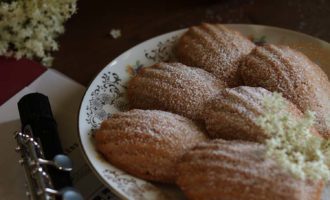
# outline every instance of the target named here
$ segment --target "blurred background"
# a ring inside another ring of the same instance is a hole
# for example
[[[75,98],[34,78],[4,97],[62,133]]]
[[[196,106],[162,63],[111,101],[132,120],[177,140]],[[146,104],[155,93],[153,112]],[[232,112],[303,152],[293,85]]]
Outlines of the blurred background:
[[[145,40],[167,32],[187,27],[204,22],[231,23],[238,23],[259,24],[280,27],[306,33],[324,40],[330,43],[330,1],[324,0],[245,0],[175,0],[152,1],[106,0],[78,0],[78,12],[66,24],[66,33],[59,38],[60,50],[54,54],[55,58],[53,68],[57,69],[73,79],[86,86],[100,70],[104,67],[113,59],[125,51],[137,44]],[[115,39],[109,34],[112,29],[117,29],[121,30],[121,37]]]

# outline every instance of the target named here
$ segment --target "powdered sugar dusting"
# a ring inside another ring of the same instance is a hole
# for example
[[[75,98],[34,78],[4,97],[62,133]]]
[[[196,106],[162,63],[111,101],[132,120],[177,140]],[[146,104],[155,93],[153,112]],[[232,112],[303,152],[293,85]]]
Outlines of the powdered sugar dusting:
[[[184,117],[174,114],[162,111],[152,110],[132,110],[127,112],[116,113],[112,117],[101,124],[101,127],[95,134],[96,147],[112,164],[132,174],[145,179],[166,182],[173,182],[175,175],[174,167],[176,163],[186,151],[199,142],[207,140],[202,130],[190,120]]]
[[[253,199],[258,200],[279,199],[302,200],[311,200],[316,198],[319,194],[321,185],[317,182],[309,181],[303,181],[294,178],[280,168],[275,162],[264,157],[265,146],[253,143],[237,141],[233,141],[213,140],[212,142],[199,144],[183,157],[183,159],[178,168],[179,172],[178,183],[188,197],[192,197],[196,198],[201,197],[205,199],[215,197],[213,196],[232,199]]]
[[[329,138],[330,136],[330,126],[326,123],[327,117],[330,112],[330,84],[326,75],[319,66],[318,66],[301,53],[286,47],[271,45],[265,45],[267,46],[258,47],[254,50],[245,59],[240,69],[244,81],[247,85],[263,87],[271,91],[276,91],[281,93],[288,99],[294,103],[300,109],[304,112],[310,110],[316,113],[316,127],[322,136]]]
[[[186,66],[179,63],[157,63],[159,64],[144,68],[130,81],[128,91],[128,96],[131,106],[135,108],[148,109],[157,109],[171,111],[188,117],[192,119],[199,119],[205,103],[222,89],[224,84],[218,80],[211,74],[201,69]]]
[[[202,138],[205,136],[202,134],[201,129],[190,120],[184,117],[174,114],[167,112],[155,110],[141,110],[135,109],[127,112],[118,113],[114,114],[109,120],[105,121],[103,127],[108,130],[114,129],[117,130],[121,130],[126,133],[129,134],[137,135],[137,137],[140,135],[146,135],[150,137],[159,139],[163,140],[167,140],[174,145],[178,145],[175,143],[182,143],[178,139],[181,137],[189,138],[193,135],[197,135]]]
[[[219,24],[208,24],[204,23],[203,25],[191,27],[180,39],[176,49],[176,54],[180,62],[188,65],[202,68],[212,73],[225,82],[227,86],[238,86],[240,83],[240,78],[237,72],[240,59],[251,51],[255,45],[250,41],[237,32],[229,29]]]
[[[235,88],[225,89],[207,104],[204,116],[205,121],[208,132],[213,138],[236,139],[258,142],[264,142],[267,137],[267,134],[257,122],[258,117],[262,116],[264,112],[263,105],[264,97],[273,95],[272,93],[260,87],[256,88],[245,86],[241,86]],[[294,114],[294,117],[302,113],[293,105],[291,105],[288,111]]]

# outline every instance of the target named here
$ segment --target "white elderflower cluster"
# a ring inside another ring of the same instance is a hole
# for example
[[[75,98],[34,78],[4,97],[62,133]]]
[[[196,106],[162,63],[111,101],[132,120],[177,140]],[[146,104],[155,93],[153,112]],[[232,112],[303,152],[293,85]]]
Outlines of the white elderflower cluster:
[[[298,119],[287,112],[287,107],[285,99],[279,93],[273,93],[272,97],[265,97],[264,104],[265,114],[258,119],[258,124],[266,130],[270,137],[266,142],[266,156],[276,161],[286,170],[293,174],[295,177],[303,179],[307,178],[319,180],[320,179],[329,180],[330,176],[330,140],[327,141],[311,133],[311,128],[314,122],[314,113],[308,111],[302,119]]]
[[[2,0],[0,3],[0,55],[4,55],[10,57],[14,57],[18,59],[24,57],[31,59],[36,58],[40,60],[45,66],[50,66],[53,58],[51,57],[50,53],[58,49],[58,45],[55,40],[59,34],[64,33],[64,22],[74,14],[76,10],[76,0],[8,0],[6,1]]]

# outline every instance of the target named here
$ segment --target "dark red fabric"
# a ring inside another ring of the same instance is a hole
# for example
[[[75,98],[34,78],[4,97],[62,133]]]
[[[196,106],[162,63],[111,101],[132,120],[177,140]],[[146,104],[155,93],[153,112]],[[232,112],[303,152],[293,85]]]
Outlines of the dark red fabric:
[[[22,59],[18,60],[11,58],[0,57],[0,105],[1,105],[18,92],[26,86],[30,84],[34,80],[44,72],[47,69],[37,62],[26,59]]]

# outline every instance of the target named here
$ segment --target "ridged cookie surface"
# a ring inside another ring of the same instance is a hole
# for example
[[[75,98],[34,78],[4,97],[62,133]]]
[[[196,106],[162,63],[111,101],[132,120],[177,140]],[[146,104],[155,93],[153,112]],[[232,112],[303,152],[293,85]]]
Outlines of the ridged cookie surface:
[[[173,182],[175,179],[175,165],[184,153],[197,143],[207,139],[201,129],[190,120],[184,117],[174,114],[162,111],[152,110],[136,110],[126,112],[116,113],[109,119],[102,123],[100,129],[96,131],[95,135],[96,147],[105,157],[110,163],[127,172],[138,177],[148,180],[164,182]]]
[[[127,91],[129,102],[132,108],[145,109],[155,109],[168,111],[182,115],[192,119],[199,119],[201,111],[203,111],[205,102],[218,93],[223,87],[223,82],[217,79],[211,74],[201,69],[187,66],[180,63],[159,63],[149,67],[142,68],[136,76],[131,79]]]
[[[297,51],[285,46],[266,45],[264,46],[256,47],[243,61],[240,69],[242,77],[245,83],[250,86],[257,86],[265,88],[271,91],[276,91],[282,93],[284,97],[285,97],[296,105],[303,112],[309,110],[315,112],[316,116],[316,122],[315,126],[321,135],[327,138],[330,138],[330,126],[328,121],[330,116],[330,84],[327,76],[318,65],[314,63],[301,53]]]
[[[178,176],[177,183],[189,199],[194,200],[320,200],[323,187],[323,183],[307,180],[305,181],[296,179],[284,171],[274,162],[268,159],[264,159],[264,146],[259,144],[247,142],[237,141],[214,140],[207,143],[202,143],[196,146],[190,151],[184,155],[182,160],[178,166]]]
[[[219,138],[231,140],[236,140],[234,139],[258,142],[263,142],[268,136],[264,129],[258,125],[257,120],[260,117],[264,114],[264,103],[265,97],[273,95],[272,93],[265,89],[260,87],[255,87],[242,86],[234,88],[228,88],[221,91],[217,96],[207,103],[204,113],[204,119],[208,133],[213,138]],[[295,105],[288,101],[286,101],[288,108],[286,111],[290,113],[294,117],[301,117],[302,113]]]
[[[241,84],[241,79],[237,70],[241,59],[251,51],[255,46],[252,42],[243,36],[238,32],[227,28],[220,24],[210,24],[204,23],[200,25],[191,27],[180,39],[175,49],[175,53],[178,60],[183,63],[190,66],[199,67],[213,74],[226,83],[226,86],[231,87],[237,86]]]

